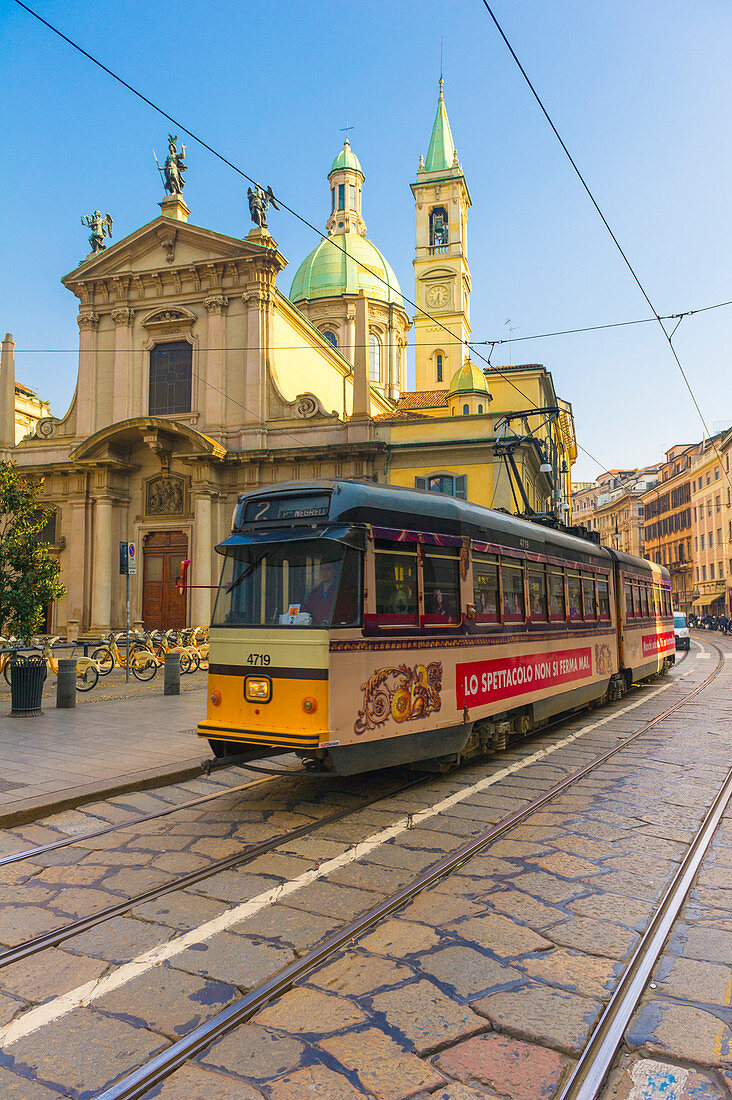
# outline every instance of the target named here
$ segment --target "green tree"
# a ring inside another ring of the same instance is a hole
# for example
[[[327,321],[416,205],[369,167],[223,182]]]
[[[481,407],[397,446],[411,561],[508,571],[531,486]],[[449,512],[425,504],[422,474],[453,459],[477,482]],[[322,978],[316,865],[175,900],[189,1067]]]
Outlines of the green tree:
[[[0,632],[8,632],[27,639],[41,628],[45,605],[65,595],[65,589],[59,579],[60,567],[40,538],[44,525],[52,514],[52,510],[42,508],[39,501],[43,480],[23,475],[14,462],[0,462]]]

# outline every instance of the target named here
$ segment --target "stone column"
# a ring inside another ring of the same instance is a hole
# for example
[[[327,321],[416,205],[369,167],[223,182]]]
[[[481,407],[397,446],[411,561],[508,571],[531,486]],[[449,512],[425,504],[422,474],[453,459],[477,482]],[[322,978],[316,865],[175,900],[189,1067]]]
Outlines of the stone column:
[[[96,425],[96,367],[97,329],[99,322],[99,314],[95,312],[79,313],[77,320],[80,329],[79,346],[79,362],[77,392],[77,421],[76,430],[78,436],[87,437],[94,433]]]
[[[346,335],[345,346],[342,350],[344,355],[348,358],[352,365],[355,363],[355,321],[356,315],[355,308],[349,304],[346,311]]]
[[[15,343],[12,335],[8,332],[2,342],[2,351],[0,357],[0,452],[15,446],[15,374],[14,357]]]
[[[362,419],[370,416],[370,399],[368,327],[368,301],[363,290],[360,290],[356,302],[355,315],[355,346],[352,419]]]
[[[194,521],[192,555],[192,564],[190,572],[190,583],[194,585],[212,585],[212,506],[211,494],[205,491],[195,494],[193,502]],[[192,626],[208,626],[210,622],[213,590],[195,587],[191,589],[190,613]]]
[[[92,564],[93,583],[92,590],[92,624],[90,628],[94,635],[109,632],[111,625],[111,592],[113,568],[116,563],[112,538],[112,524],[113,502],[110,497],[102,497],[95,500],[93,553]]]
[[[86,545],[88,534],[87,514],[88,510],[86,495],[69,497],[69,522],[63,524],[67,535],[66,560],[70,567],[64,570],[63,580],[67,590],[67,630],[78,630],[83,628],[85,618],[84,611],[86,580]]]
[[[397,399],[399,394],[398,371],[398,353],[397,338],[394,323],[394,307],[392,302],[389,306],[388,341],[388,386],[385,391],[387,396],[393,400]]]
[[[246,411],[242,411],[242,417],[245,423],[263,425],[266,418],[266,373],[271,344],[270,333],[271,326],[270,315],[273,296],[267,285],[254,290],[246,292],[241,296],[247,308],[246,339],[247,348],[244,354],[245,368],[244,403]]]
[[[225,377],[224,367],[225,361],[225,314],[229,299],[219,292],[205,297],[204,302],[208,315],[207,326],[207,340],[204,394],[199,391],[198,406],[204,410],[203,424],[204,428],[222,428],[224,421]]]
[[[111,314],[112,320],[115,325],[115,344],[113,374],[113,421],[121,421],[130,418],[133,414],[132,330],[134,311],[126,306],[113,309]]]

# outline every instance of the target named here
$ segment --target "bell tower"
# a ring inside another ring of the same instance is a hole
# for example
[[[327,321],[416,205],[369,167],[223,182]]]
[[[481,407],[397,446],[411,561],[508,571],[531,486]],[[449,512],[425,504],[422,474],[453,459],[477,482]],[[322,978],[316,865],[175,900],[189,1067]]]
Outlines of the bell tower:
[[[420,157],[416,181],[411,185],[416,208],[415,301],[418,307],[414,319],[416,390],[447,389],[452,376],[470,353],[467,344],[470,336],[469,303],[471,280],[467,256],[467,213],[472,201],[453,141],[443,95],[443,79],[440,78],[437,110],[426,158]]]

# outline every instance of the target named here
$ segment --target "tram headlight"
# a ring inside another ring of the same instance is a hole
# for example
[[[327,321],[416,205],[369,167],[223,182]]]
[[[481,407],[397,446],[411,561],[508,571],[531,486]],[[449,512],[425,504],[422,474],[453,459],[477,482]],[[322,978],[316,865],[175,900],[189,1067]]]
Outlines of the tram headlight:
[[[271,681],[267,678],[247,676],[245,680],[244,688],[245,700],[252,702],[269,702],[271,695]]]

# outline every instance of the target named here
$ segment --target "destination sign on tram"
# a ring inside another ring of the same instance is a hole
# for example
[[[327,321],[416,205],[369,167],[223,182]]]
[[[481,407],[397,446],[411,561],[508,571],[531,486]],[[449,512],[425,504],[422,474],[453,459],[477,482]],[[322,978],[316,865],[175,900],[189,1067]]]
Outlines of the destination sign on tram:
[[[269,499],[260,499],[248,502],[245,507],[243,518],[243,522],[263,522],[289,520],[299,520],[326,517],[329,511],[330,494],[292,497],[276,497]]]

